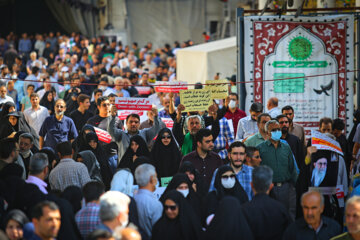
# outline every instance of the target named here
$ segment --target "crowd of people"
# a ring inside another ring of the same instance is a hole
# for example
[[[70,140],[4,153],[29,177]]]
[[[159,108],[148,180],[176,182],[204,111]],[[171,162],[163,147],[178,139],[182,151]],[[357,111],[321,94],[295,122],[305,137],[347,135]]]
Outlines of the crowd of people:
[[[360,147],[360,110],[354,113],[354,127],[347,139],[344,133],[345,125],[342,119],[321,118],[318,133],[339,143],[343,154],[330,150],[319,150],[306,138],[304,127],[294,122],[295,112],[291,106],[279,106],[277,97],[269,98],[265,108],[262,103],[253,102],[248,113],[239,109],[239,101],[234,78],[229,81],[229,97],[216,101],[205,111],[187,111],[177,93],[156,92],[154,86],[159,82],[176,82],[176,50],[191,45],[191,41],[155,49],[150,42],[140,49],[135,41],[130,47],[115,41],[108,42],[101,38],[88,39],[76,33],[66,36],[59,33],[39,34],[29,37],[25,34],[19,39],[12,33],[0,41],[0,217],[3,237],[11,239],[146,239],[326,239],[360,239],[360,184],[358,154]],[[147,97],[154,107],[145,113],[131,113],[121,117],[115,102],[116,97]],[[112,137],[107,142],[100,133],[105,131]],[[168,125],[166,119],[172,120],[173,125]]]

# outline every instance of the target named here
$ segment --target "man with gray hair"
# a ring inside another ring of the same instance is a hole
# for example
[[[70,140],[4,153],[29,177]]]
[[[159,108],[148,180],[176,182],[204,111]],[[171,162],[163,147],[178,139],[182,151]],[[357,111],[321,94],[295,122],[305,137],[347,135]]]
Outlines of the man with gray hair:
[[[281,239],[284,231],[291,222],[290,216],[285,207],[280,202],[275,200],[268,196],[274,185],[272,184],[273,173],[272,169],[267,166],[259,166],[254,169],[252,173],[252,179],[251,186],[255,195],[251,201],[242,205],[242,210],[248,222],[253,234],[254,239]]]
[[[136,181],[139,186],[139,190],[134,196],[135,201],[137,205],[138,214],[139,218],[139,224],[140,228],[144,230],[145,239],[150,239],[153,225],[159,220],[162,215],[163,209],[162,205],[153,193],[155,191],[157,183],[157,175],[155,169],[155,167],[150,164],[142,164],[136,168],[135,173],[135,177]]]
[[[275,199],[283,203],[288,210],[292,219],[295,219],[296,205],[296,194],[294,186],[297,180],[297,173],[294,159],[293,154],[290,147],[287,143],[280,141],[282,135],[279,123],[275,120],[269,120],[265,125],[265,129],[267,133],[270,138],[257,146],[259,150],[260,156],[262,160],[261,165],[265,165],[270,167],[273,171],[273,180],[274,186],[272,192]]]
[[[28,183],[36,185],[40,190],[42,192],[45,194],[49,194],[46,188],[48,184],[44,182],[45,178],[48,176],[49,170],[48,166],[49,164],[47,155],[44,153],[37,153],[33,155],[32,155],[30,159],[29,170],[29,175],[26,181]]]
[[[120,192],[116,191],[108,191],[100,197],[100,204],[99,217],[102,223],[96,229],[102,229],[107,231],[113,234],[114,232],[124,228],[128,225],[128,218],[130,198],[124,194]]]
[[[33,146],[34,140],[33,136],[29,133],[24,133],[19,136],[19,158],[21,158],[24,164],[26,175],[27,176],[28,176],[30,160],[30,158],[33,154],[31,150],[31,149]]]
[[[310,191],[304,193],[301,198],[301,204],[303,212],[303,217],[298,219],[288,227],[283,236],[283,240],[294,239],[311,239],[326,240],[331,238],[341,233],[342,231],[341,226],[334,220],[328,217],[322,216],[324,209],[324,198],[319,192],[310,190]]]

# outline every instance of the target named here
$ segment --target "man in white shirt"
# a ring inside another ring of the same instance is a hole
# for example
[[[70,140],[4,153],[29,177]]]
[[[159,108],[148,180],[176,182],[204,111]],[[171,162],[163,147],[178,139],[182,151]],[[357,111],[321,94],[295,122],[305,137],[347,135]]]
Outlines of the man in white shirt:
[[[39,134],[39,132],[44,121],[49,115],[48,109],[44,107],[39,105],[40,100],[39,95],[36,93],[32,93],[30,96],[30,100],[32,107],[25,110],[24,113],[25,118],[31,127],[33,127],[37,134]]]
[[[7,89],[5,85],[1,85],[0,88],[0,104],[3,104],[7,102],[11,102],[14,103],[13,98],[7,95]]]
[[[278,98],[274,97],[273,97],[269,99],[267,103],[267,107],[268,111],[267,113],[272,117],[270,118],[276,118],[277,116],[282,114],[280,109],[278,107]]]

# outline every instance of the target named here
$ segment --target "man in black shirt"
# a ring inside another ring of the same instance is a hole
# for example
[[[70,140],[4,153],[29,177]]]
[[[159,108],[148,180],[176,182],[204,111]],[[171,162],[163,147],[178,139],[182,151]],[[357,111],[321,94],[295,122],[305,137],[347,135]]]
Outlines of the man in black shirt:
[[[74,122],[78,132],[79,134],[82,128],[86,123],[88,119],[92,117],[94,114],[89,111],[90,103],[90,98],[89,96],[84,94],[80,94],[77,99],[79,106],[77,109],[72,112],[71,112],[70,116]]]
[[[100,89],[95,89],[93,93],[94,97],[94,101],[92,102],[91,102],[89,110],[95,115],[99,113],[99,111],[97,107],[97,102],[98,98],[102,96],[103,94],[102,90]]]

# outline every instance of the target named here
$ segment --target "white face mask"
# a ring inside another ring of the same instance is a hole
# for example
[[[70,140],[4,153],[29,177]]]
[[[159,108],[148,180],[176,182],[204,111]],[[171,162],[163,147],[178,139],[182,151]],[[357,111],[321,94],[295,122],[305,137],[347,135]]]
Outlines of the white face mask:
[[[229,189],[233,188],[235,184],[235,178],[229,178],[225,179],[221,179],[221,182],[224,188]]]
[[[232,100],[230,100],[229,105],[228,105],[230,109],[234,109],[236,106],[236,101]]]
[[[22,150],[21,155],[25,158],[29,157],[31,153],[31,152],[30,148],[29,150],[23,151]]]
[[[189,193],[189,189],[185,189],[184,190],[182,189],[178,189],[180,190],[176,190],[181,193],[182,193],[185,198],[187,197]]]

